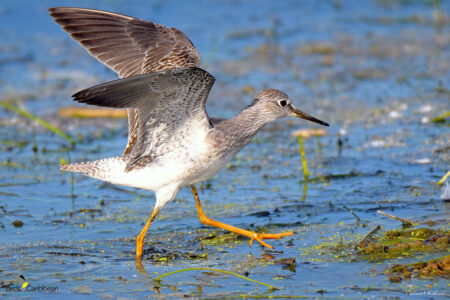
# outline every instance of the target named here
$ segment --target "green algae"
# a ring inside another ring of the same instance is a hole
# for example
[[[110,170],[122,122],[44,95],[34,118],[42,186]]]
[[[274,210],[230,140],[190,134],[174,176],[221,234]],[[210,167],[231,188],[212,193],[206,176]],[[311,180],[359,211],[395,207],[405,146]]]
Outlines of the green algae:
[[[201,253],[201,252],[180,251],[170,250],[158,250],[153,247],[145,249],[144,253],[147,257],[146,260],[155,263],[166,264],[178,260],[182,259],[191,260],[205,260],[208,256],[206,252]]]
[[[447,230],[436,230],[424,227],[425,228],[403,229],[385,231],[380,235],[371,237],[356,245],[357,255],[358,259],[366,259],[374,261],[377,261],[402,257],[407,257],[419,253],[430,253],[444,251],[448,249],[449,245],[448,241],[450,236],[450,232]]]
[[[414,257],[418,255],[426,255],[449,251],[450,231],[445,229],[436,229],[425,227],[409,229],[383,230],[379,225],[371,230],[363,238],[359,234],[345,233],[337,233],[322,239],[321,243],[308,247],[302,249],[303,255],[311,257],[316,261],[362,261],[381,262],[408,257]]]
[[[203,243],[208,246],[210,246],[219,247],[223,249],[223,247],[231,248],[236,247],[236,245],[241,243],[246,239],[250,240],[249,239],[238,234],[231,232],[211,230],[207,230],[207,235],[202,238]]]

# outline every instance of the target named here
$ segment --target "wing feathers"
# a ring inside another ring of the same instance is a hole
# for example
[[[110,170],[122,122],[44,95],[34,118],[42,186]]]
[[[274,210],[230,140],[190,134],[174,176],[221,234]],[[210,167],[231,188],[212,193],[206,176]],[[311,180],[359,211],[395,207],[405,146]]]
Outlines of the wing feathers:
[[[147,96],[151,96],[150,82],[162,75],[153,73],[151,74],[142,74],[101,84],[81,91],[72,96],[74,101],[87,104],[101,106],[119,108],[138,108],[138,102]]]
[[[115,13],[90,9],[69,7],[57,7],[49,9],[50,14],[58,24],[88,51],[101,62],[118,73],[121,78],[177,68],[196,67],[200,66],[200,56],[197,50],[189,39],[184,33],[177,29]],[[138,140],[139,114],[137,109],[128,109],[129,127],[129,139],[124,154],[130,154]],[[120,100],[97,99],[91,98],[92,104],[101,105],[127,105],[119,104]],[[132,84],[138,84],[133,80]]]
[[[211,87],[214,81],[214,77],[207,72],[199,68],[192,67],[190,68],[175,69],[168,71],[164,71],[147,74],[143,74],[104,83],[78,92],[72,96],[74,101],[91,105],[119,108],[136,108],[142,110],[148,110],[148,107],[154,102],[160,101],[162,96],[167,97],[175,94],[180,90],[186,90],[186,94],[178,101],[183,101],[190,102],[189,96],[192,89],[208,94]],[[209,83],[203,90],[199,90],[205,82]],[[169,101],[166,105],[172,105]]]
[[[128,146],[124,153],[131,155],[129,164],[126,168],[127,172],[138,166],[137,161],[149,161],[174,149],[181,146],[180,141],[190,134],[191,127],[182,125],[187,122],[200,125],[206,130],[211,126],[205,110],[205,103],[210,90],[214,82],[214,77],[207,72],[197,67],[190,67],[138,75],[101,84],[81,91],[73,95],[74,100],[81,103],[118,108],[128,108],[129,116],[131,116],[130,123],[139,122],[137,127],[130,126],[129,139],[129,146],[132,142],[133,147]],[[139,119],[136,120],[136,109],[138,113]],[[176,147],[171,146],[175,143]]]
[[[177,29],[119,14],[90,9],[63,7],[49,8],[51,15],[58,24],[93,55],[103,63],[117,72],[123,77],[141,74],[144,70],[143,66],[146,64],[145,73],[182,67],[199,66],[200,56],[197,50],[187,36]],[[139,64],[133,64],[134,70],[128,69],[123,70],[116,65],[128,59],[129,52],[133,53],[132,57],[139,57]],[[183,60],[176,60],[176,55],[172,52],[181,46],[186,49]],[[171,57],[175,60],[168,64],[159,60],[165,57]],[[148,56],[147,53],[156,50],[159,54],[155,56]],[[112,61],[112,57],[117,58]],[[150,64],[154,68],[149,68]]]

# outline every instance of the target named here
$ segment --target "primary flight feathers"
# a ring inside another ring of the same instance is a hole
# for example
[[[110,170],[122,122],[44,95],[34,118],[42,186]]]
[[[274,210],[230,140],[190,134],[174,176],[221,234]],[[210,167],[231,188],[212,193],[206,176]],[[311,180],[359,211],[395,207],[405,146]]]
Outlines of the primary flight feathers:
[[[135,18],[120,14],[91,9],[71,7],[55,7],[49,9],[50,14],[58,24],[86,49],[93,56],[117,73],[121,78],[177,68],[196,67],[200,66],[200,55],[188,37],[178,29]],[[139,125],[139,113],[137,109],[127,108],[129,125],[128,142],[123,155],[131,154],[138,139]]]

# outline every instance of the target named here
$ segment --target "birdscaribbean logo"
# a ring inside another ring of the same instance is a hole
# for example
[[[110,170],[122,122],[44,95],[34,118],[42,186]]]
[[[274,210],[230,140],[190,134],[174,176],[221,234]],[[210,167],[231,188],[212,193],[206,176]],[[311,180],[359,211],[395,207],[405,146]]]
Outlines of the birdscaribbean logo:
[[[20,275],[19,278],[19,283],[21,283],[22,290],[23,289],[24,289],[28,286],[28,282],[23,275]]]
[[[47,286],[43,284],[33,284],[22,275],[21,275],[17,277],[16,283],[12,283],[6,284],[3,281],[1,284],[1,288],[6,292],[34,292],[55,293],[59,293],[59,288],[55,286]]]

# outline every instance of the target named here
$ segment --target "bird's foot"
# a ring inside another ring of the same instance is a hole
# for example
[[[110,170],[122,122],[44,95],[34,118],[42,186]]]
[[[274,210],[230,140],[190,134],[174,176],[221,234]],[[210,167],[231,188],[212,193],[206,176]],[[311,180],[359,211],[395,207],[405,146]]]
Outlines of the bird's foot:
[[[294,234],[293,232],[287,232],[283,233],[272,234],[268,233],[254,233],[254,234],[251,238],[250,243],[250,247],[255,239],[256,240],[262,245],[270,249],[274,249],[272,248],[274,247],[264,242],[263,239],[279,239],[286,236],[290,236]]]

